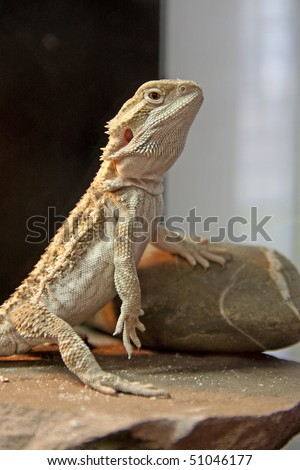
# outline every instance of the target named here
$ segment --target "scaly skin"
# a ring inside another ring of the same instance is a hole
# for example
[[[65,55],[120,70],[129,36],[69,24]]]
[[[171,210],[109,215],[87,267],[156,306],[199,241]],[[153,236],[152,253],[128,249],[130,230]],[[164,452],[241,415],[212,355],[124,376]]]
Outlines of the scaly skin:
[[[163,214],[163,177],[181,153],[190,127],[203,101],[202,89],[195,82],[176,80],[159,80],[143,84],[131,99],[125,103],[115,118],[108,123],[109,140],[102,156],[102,166],[87,191],[58,232],[31,273],[0,308],[0,356],[28,351],[32,346],[50,340],[58,344],[63,359],[68,368],[84,383],[96,390],[108,394],[115,394],[119,391],[146,396],[169,396],[166,392],[159,390],[148,384],[133,383],[103,371],[92,354],[75,332],[72,327],[95,313],[118,293],[122,301],[121,311],[115,334],[122,333],[125,347],[130,357],[133,345],[140,347],[137,330],[143,331],[140,287],[137,275],[136,266],[147,244],[155,238],[157,246],[186,258],[191,265],[200,264],[206,269],[211,261],[224,265],[224,259],[217,250],[185,239],[177,243],[167,241],[168,231],[159,225],[150,223]],[[143,230],[142,238],[140,229],[136,234],[137,223]]]

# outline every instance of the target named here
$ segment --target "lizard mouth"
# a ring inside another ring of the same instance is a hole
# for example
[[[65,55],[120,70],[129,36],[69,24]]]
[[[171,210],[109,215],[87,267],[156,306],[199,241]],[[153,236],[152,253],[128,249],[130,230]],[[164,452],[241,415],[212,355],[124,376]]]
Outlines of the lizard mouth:
[[[152,124],[153,128],[160,128],[162,124],[167,125],[164,123],[174,121],[173,123],[180,122],[185,126],[183,127],[189,128],[192,123],[202,104],[204,100],[204,98],[200,88],[199,88],[194,91],[186,94],[176,100],[176,104],[171,108],[167,102],[165,106],[165,110],[160,109],[160,113],[156,116],[153,116]]]
[[[158,115],[154,117],[154,127],[160,127],[162,122],[173,120],[177,120],[180,115],[186,123],[190,122],[191,123],[199,110],[204,100],[203,94],[200,88],[195,86],[193,90],[178,97],[171,109],[169,103],[164,104],[164,111],[162,106]],[[186,113],[186,117],[182,116]]]

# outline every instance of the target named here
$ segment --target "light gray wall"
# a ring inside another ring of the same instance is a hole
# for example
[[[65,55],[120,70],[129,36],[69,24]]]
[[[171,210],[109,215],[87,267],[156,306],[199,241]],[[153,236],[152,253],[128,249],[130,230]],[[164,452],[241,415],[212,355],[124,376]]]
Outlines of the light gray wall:
[[[162,22],[162,77],[194,79],[203,86],[205,98],[204,104],[191,130],[184,154],[171,171],[167,180],[167,215],[179,215],[185,217],[191,208],[196,207],[197,213],[203,217],[220,216],[220,226],[226,226],[228,219],[237,215],[249,219],[251,206],[258,206],[258,219],[271,214],[273,219],[264,226],[272,240],[271,244],[258,235],[257,243],[275,247],[291,258],[296,258],[295,230],[296,156],[296,127],[298,108],[299,69],[298,56],[300,1],[294,0],[165,0]],[[238,224],[234,235],[239,236],[244,233],[248,236],[247,243],[251,242],[249,225],[243,226]],[[213,234],[218,233],[215,225]]]
[[[196,207],[198,215],[204,216],[219,215],[221,227],[233,214],[248,218],[250,206],[258,206],[260,216],[271,214],[274,218],[265,226],[274,241],[268,244],[259,237],[258,243],[277,248],[289,257],[300,267],[300,141],[299,137],[300,77],[299,51],[300,47],[300,2],[296,0],[164,0],[164,13],[161,24],[163,43],[161,54],[161,75],[168,78],[187,78],[199,82],[204,87],[205,101],[203,107],[193,126],[183,155],[168,175],[166,193],[166,215],[180,215],[185,217],[191,208]],[[277,352],[278,356],[300,360],[300,347],[299,345]],[[299,450],[300,440],[298,435],[286,447]]]
[[[293,0],[165,0],[162,24],[161,76],[168,78],[183,78],[195,80],[203,86],[205,98],[204,104],[191,130],[184,153],[168,175],[166,189],[166,214],[187,217],[189,209],[196,207],[197,214],[203,217],[219,216],[219,226],[226,226],[228,219],[237,215],[249,220],[250,206],[257,206],[259,219],[267,215],[274,216],[264,227],[272,239],[270,243],[259,237],[256,243],[274,247],[290,258],[300,267],[300,243],[299,230],[300,196],[298,176],[300,166],[296,150],[300,148],[298,137],[300,68],[299,63],[300,1]],[[247,243],[251,243],[249,226],[238,225],[234,235],[238,236],[244,233],[248,236]],[[299,346],[279,353],[286,356],[300,358]],[[203,235],[200,225],[198,234]],[[218,233],[215,225],[213,234]]]

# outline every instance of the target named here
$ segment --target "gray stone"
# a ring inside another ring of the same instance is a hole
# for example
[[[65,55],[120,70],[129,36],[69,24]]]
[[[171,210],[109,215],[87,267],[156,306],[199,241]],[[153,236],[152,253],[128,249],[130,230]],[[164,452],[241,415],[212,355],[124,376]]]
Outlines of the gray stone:
[[[64,366],[58,353],[45,350],[19,357],[1,359],[1,374],[9,380],[0,384],[0,449],[275,449],[283,447],[289,439],[300,431],[300,365],[263,354],[222,355],[218,354],[178,354],[145,352],[134,355],[130,361],[113,345],[97,352],[105,352],[105,356],[97,359],[106,370],[146,383],[150,382],[171,392],[171,399],[150,399],[126,395],[118,397],[105,396],[82,385]]]
[[[143,346],[176,350],[199,351],[244,352],[269,350],[286,347],[300,341],[300,275],[291,262],[278,253],[261,247],[234,245],[228,245],[228,251],[234,256],[224,269],[214,264],[205,272],[200,266],[192,267],[184,260],[151,247],[147,250],[140,263],[139,274],[142,291],[142,304],[145,314],[142,320],[146,328],[145,333],[139,335],[142,341]],[[107,332],[113,332],[116,319],[119,312],[118,301],[108,305],[97,317],[94,323]]]

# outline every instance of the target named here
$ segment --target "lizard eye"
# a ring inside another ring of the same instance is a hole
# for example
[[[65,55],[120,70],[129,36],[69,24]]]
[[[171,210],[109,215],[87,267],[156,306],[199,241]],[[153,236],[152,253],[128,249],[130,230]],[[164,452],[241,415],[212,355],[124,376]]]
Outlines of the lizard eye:
[[[160,94],[158,92],[154,91],[152,93],[151,91],[148,95],[150,99],[155,100],[159,100],[160,98]]]
[[[164,100],[164,96],[163,92],[160,89],[154,88],[153,89],[147,90],[144,95],[145,100],[149,102],[151,104],[161,104]]]

